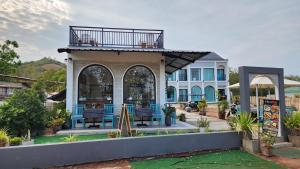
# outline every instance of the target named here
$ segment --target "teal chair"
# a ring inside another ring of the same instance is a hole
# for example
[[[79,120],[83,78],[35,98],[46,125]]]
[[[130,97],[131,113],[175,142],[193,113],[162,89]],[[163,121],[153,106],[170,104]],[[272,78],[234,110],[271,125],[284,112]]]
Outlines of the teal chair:
[[[71,118],[72,124],[72,128],[75,128],[78,120],[82,122],[83,126],[84,129],[85,127],[85,119],[84,121],[83,115],[84,109],[85,109],[83,104],[75,104],[73,107]]]
[[[134,104],[127,104],[127,109],[129,114],[131,125],[132,126],[134,126],[135,112],[135,108]]]
[[[112,128],[114,128],[114,122],[115,120],[113,104],[104,104],[104,108],[103,121],[102,119],[104,128],[105,128],[105,121],[111,121],[112,123]]]
[[[153,121],[156,120],[160,121],[159,122],[159,125],[162,125],[162,121],[163,119],[162,114],[160,109],[160,105],[158,104],[150,104],[150,109],[151,107],[153,114],[152,112],[151,125],[153,125]]]

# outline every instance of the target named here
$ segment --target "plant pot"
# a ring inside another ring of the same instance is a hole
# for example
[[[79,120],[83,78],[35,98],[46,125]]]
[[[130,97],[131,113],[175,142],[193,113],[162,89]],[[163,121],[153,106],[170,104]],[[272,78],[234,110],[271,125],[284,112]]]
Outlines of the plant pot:
[[[200,133],[205,133],[206,128],[204,127],[200,127],[199,129]]]
[[[201,111],[200,109],[199,115],[206,116],[206,109],[204,107]]]
[[[261,152],[264,156],[269,157],[273,156],[272,155],[272,147],[268,146],[265,146],[263,143],[260,148],[261,148]]]
[[[167,126],[171,126],[171,116],[166,116],[165,119],[165,125]]]
[[[259,148],[258,140],[254,140],[244,139],[242,141],[243,149],[248,152],[253,153],[258,153],[260,151]]]
[[[299,147],[300,147],[300,136],[290,135],[288,135],[288,136],[289,141],[294,145],[292,146]]]
[[[218,115],[219,119],[223,119],[224,121],[225,117],[225,114],[227,113],[223,112],[219,112]]]
[[[53,135],[54,134],[54,130],[51,128],[47,128],[43,130],[43,135]]]

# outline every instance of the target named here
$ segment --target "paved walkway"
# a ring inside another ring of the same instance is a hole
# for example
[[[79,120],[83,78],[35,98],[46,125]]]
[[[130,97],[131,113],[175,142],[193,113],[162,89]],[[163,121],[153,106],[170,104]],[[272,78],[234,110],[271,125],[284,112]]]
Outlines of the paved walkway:
[[[158,125],[143,127],[134,127],[132,128],[136,130],[148,133],[154,133],[159,131],[164,132],[168,131],[169,132],[173,132],[175,133],[179,131],[190,132],[198,132],[199,128],[195,126],[188,123],[182,122],[177,120],[175,125],[173,124],[169,127],[163,126],[165,125],[160,126]],[[56,135],[65,135],[74,134],[78,135],[91,134],[100,134],[110,132],[115,132],[119,130],[117,129],[108,128],[102,129],[83,129],[77,128],[79,129],[61,130],[56,133]]]
[[[230,126],[228,125],[226,120],[222,120],[214,117],[202,116],[203,118],[207,118],[208,122],[209,120],[210,122],[209,130],[212,131],[220,131],[231,130]],[[177,115],[181,115],[179,114],[184,113],[186,116],[186,122],[192,125],[197,126],[197,120],[201,118],[201,117],[198,112],[191,112],[189,113],[183,110],[179,109],[177,109]]]

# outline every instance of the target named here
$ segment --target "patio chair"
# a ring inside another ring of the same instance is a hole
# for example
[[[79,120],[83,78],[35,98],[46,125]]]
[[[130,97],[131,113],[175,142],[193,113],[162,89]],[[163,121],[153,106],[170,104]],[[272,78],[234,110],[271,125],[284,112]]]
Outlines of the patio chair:
[[[135,108],[134,104],[127,104],[127,108],[131,122],[130,120],[131,123],[131,126],[134,126],[135,110]]]
[[[82,104],[75,104],[73,107],[73,109],[71,118],[72,124],[72,128],[75,128],[78,120],[82,122],[83,126],[84,129],[85,127],[85,121],[83,117],[84,107],[84,105]]]
[[[115,118],[113,108],[113,104],[104,104],[104,110],[103,121],[102,119],[103,123],[103,127],[105,128],[105,121],[107,120],[112,121],[112,128],[114,128],[114,120],[115,122],[114,116]]]
[[[150,107],[152,110],[153,111],[151,121],[151,125],[153,125],[153,121],[155,120],[159,120],[159,125],[162,125],[162,121],[163,117],[162,119],[162,114],[160,110],[160,105],[158,104],[150,104]]]

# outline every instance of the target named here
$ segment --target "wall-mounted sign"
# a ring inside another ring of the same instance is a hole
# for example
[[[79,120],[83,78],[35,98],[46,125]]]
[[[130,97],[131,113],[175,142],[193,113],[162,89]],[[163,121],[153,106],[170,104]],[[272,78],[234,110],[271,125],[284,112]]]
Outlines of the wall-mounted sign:
[[[265,131],[267,130],[276,133],[278,133],[279,115],[280,110],[279,105],[279,100],[275,100],[265,99],[263,101],[263,130]]]

